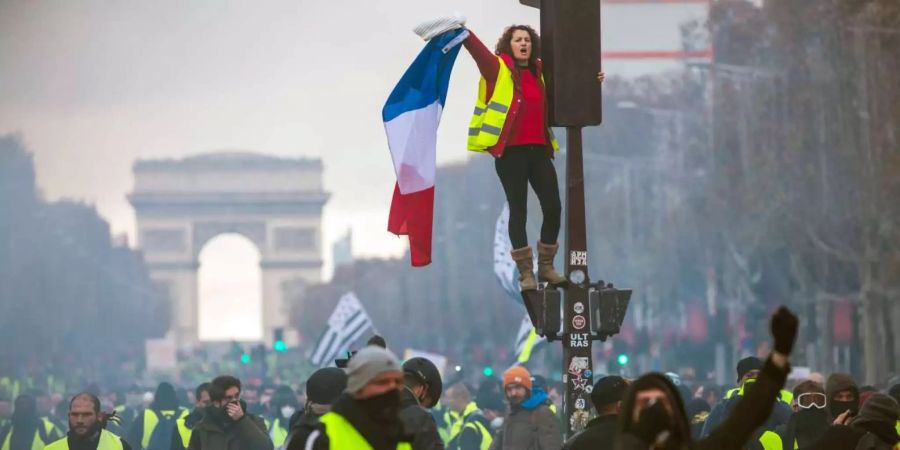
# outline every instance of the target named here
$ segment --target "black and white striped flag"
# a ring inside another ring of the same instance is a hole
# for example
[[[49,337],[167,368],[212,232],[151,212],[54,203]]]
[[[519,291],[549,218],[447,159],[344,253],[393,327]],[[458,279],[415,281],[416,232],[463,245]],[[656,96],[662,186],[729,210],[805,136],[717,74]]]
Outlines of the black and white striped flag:
[[[343,352],[349,351],[353,343],[363,336],[365,332],[373,328],[371,320],[354,292],[348,292],[341,299],[328,321],[328,327],[320,337],[311,357],[311,362],[321,368],[332,364],[335,358]]]

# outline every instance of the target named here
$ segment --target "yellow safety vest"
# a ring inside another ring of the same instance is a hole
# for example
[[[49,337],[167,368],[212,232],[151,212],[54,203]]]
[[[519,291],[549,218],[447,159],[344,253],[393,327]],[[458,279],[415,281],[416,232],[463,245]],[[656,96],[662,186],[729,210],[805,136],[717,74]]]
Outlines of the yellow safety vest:
[[[896,426],[896,430],[899,435],[900,433],[900,420],[898,420]],[[900,450],[900,443],[899,441],[895,447],[895,450]]]
[[[758,440],[762,446],[764,450],[785,450],[783,446],[783,441],[781,437],[778,433],[771,431],[765,431]],[[796,450],[799,448],[795,438],[793,445],[793,449]]]
[[[113,433],[106,430],[101,430],[99,441],[97,446],[97,450],[123,450],[123,446],[121,438]],[[69,450],[68,438],[64,437],[48,445],[44,450]]]
[[[54,422],[47,417],[42,417],[41,419],[45,429],[45,435],[50,441],[55,440],[63,437],[66,435],[53,423]]]
[[[148,447],[153,432],[159,422],[159,418],[154,410],[147,408],[144,412],[143,428],[141,442],[141,448],[143,449]],[[177,415],[177,418],[184,418],[188,413],[188,411],[180,408],[177,410],[163,410],[159,412],[167,418]],[[177,419],[176,421],[176,429],[177,427]],[[188,435],[188,440],[191,438]]]
[[[735,395],[740,396],[744,396],[744,388],[746,384],[755,382],[755,379],[750,378],[746,382],[739,387],[732,389],[726,392],[725,399],[729,399]],[[782,389],[779,396],[779,400],[789,405],[792,403],[793,397],[792,392]]]
[[[353,426],[352,424],[339,414],[334,412],[328,412],[319,419],[320,423],[324,424],[326,433],[330,443],[329,448],[333,450],[373,450],[373,448]],[[407,442],[402,442],[397,445],[397,450],[412,450],[411,444]]]
[[[502,58],[498,56],[499,69],[491,98],[487,99],[487,82],[484,77],[480,78],[478,93],[474,110],[469,126],[469,134],[467,142],[468,151],[484,152],[498,143],[500,135],[506,122],[507,116],[513,100],[515,87],[511,71]],[[553,150],[559,150],[559,145],[550,128],[546,128]],[[544,81],[542,73],[541,80],[542,86]]]
[[[192,433],[192,429],[187,426],[185,421],[188,414],[184,413],[183,415],[176,420],[176,429],[182,442],[182,446],[186,449],[188,447]]]
[[[272,424],[269,430],[270,437],[273,442],[274,447],[278,448],[284,445],[289,432],[288,428],[281,425],[286,425],[288,424],[283,424],[281,418],[277,418],[272,421]]]
[[[448,407],[443,413],[444,425],[438,429],[439,435],[444,445],[447,446],[452,438],[452,430],[455,424],[461,419],[458,413],[457,413]]]
[[[41,450],[45,449],[45,442],[42,440],[40,431],[36,429],[35,433],[30,450]],[[7,433],[0,450],[10,450],[11,437],[13,433],[14,429],[10,428]]]
[[[480,450],[489,450],[492,443],[492,437],[488,429],[483,426],[478,420],[472,420],[474,421],[469,421],[464,424],[463,429],[469,428],[474,430],[481,435],[481,439],[480,446]]]

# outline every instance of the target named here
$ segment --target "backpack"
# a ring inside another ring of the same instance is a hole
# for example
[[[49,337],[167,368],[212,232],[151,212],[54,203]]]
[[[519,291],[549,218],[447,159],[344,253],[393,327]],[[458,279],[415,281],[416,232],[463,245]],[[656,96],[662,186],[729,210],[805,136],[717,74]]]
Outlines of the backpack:
[[[179,410],[170,415],[157,414],[159,420],[152,432],[146,450],[170,450],[172,446],[173,433],[175,433],[177,420],[179,416]]]

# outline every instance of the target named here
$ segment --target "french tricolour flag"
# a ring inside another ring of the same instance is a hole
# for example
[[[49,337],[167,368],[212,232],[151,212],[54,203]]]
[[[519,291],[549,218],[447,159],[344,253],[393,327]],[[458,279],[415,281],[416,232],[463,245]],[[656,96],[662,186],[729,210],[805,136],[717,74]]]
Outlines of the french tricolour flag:
[[[459,44],[468,36],[468,31],[460,28],[440,34],[429,41],[404,74],[390,95],[382,111],[389,146],[397,179],[394,191],[388,222],[388,232],[409,237],[412,266],[425,266],[431,262],[431,250],[436,158],[437,130],[447,93],[451,71],[460,48]]]

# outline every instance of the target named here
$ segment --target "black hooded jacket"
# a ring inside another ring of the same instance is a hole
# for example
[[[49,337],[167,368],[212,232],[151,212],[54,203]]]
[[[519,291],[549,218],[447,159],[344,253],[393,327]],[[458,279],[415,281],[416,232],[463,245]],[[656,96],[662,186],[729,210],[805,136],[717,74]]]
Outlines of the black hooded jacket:
[[[665,428],[671,435],[667,449],[688,450],[741,450],[759,426],[765,422],[778,398],[790,368],[779,368],[768,358],[761,371],[758,380],[750,386],[724,422],[713,430],[709,436],[696,442],[692,440],[689,422],[682,399],[676,388],[664,374],[652,373],[642,376],[630,386],[625,396],[619,423],[620,434],[616,449],[625,450],[642,450],[649,447],[639,437],[642,432],[642,424],[634,423],[632,417],[635,406],[637,392],[655,387],[665,392],[675,415]]]
[[[401,409],[399,415],[405,429],[406,433],[413,435],[413,440],[412,444],[413,450],[443,450],[444,446],[438,432],[436,424],[430,412],[421,406],[413,394],[408,388],[401,389]]]

